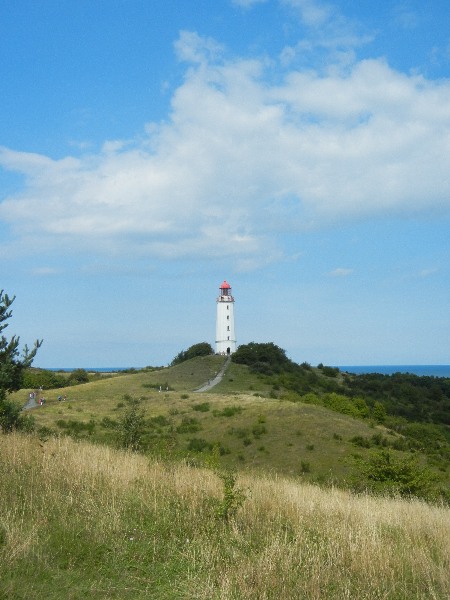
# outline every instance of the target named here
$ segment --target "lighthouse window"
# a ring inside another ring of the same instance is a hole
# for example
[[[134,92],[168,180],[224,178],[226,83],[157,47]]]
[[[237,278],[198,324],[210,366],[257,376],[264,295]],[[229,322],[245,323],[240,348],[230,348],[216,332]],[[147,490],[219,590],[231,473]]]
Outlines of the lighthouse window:
[[[231,330],[230,329],[229,325],[228,327],[227,325],[227,331]]]
[[[226,309],[227,307],[227,310],[229,310],[229,306],[227,305]]]
[[[227,315],[227,320],[229,320],[229,315]]]

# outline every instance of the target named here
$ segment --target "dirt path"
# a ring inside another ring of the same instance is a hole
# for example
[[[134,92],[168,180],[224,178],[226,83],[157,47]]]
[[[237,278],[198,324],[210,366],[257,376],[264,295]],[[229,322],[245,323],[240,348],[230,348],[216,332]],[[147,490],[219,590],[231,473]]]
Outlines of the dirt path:
[[[193,391],[196,392],[204,392],[208,391],[219,383],[222,379],[231,361],[231,356],[228,356],[222,368],[216,376],[200,387]]]

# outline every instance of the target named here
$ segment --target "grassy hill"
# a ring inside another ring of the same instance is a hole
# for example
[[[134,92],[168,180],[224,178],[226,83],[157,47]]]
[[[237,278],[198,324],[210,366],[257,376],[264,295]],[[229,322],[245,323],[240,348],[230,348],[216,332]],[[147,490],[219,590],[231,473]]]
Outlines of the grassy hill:
[[[226,496],[223,481],[214,471],[156,459],[68,438],[49,438],[46,443],[33,436],[12,434],[0,436],[0,507],[0,597],[28,600],[154,598],[160,600],[333,599],[343,598],[405,600],[449,598],[449,509],[420,502],[353,495],[335,488],[327,490],[281,477],[241,475]],[[222,508],[236,498],[236,512],[225,521]]]
[[[187,459],[191,464],[203,464],[214,445],[220,446],[222,466],[242,470],[286,475],[310,482],[347,486],[359,478],[362,462],[369,460],[374,449],[395,445],[402,436],[370,420],[355,419],[322,406],[289,400],[289,394],[273,393],[273,385],[244,365],[231,363],[221,383],[207,393],[195,393],[195,389],[218,373],[224,364],[224,357],[208,356],[194,358],[173,367],[98,378],[88,383],[45,392],[46,404],[32,411],[42,440],[54,434],[65,434],[115,446],[119,441],[119,432],[130,406],[125,397],[138,399],[141,418],[140,446],[144,452],[158,457]],[[445,485],[449,476],[441,465],[428,464],[427,459],[421,452],[414,452],[419,465],[429,466]],[[410,451],[391,450],[394,456],[405,460],[411,455]],[[16,400],[25,402],[29,390],[23,390],[14,395]],[[314,375],[318,382],[328,380],[320,372]],[[57,401],[60,395],[67,395],[67,401]]]
[[[311,403],[245,365],[231,363],[221,383],[205,394],[194,391],[220,371],[225,359],[218,356],[199,357],[168,368],[92,377],[88,383],[45,391],[46,404],[30,411],[36,422],[36,435],[12,434],[0,436],[0,598],[60,600],[134,598],[213,600],[382,599],[392,600],[447,599],[450,595],[449,565],[450,510],[445,504],[349,492],[376,451],[380,457],[389,446],[388,467],[407,466],[413,456],[419,484],[422,466],[445,479],[448,475],[441,465],[432,465],[426,452],[394,449],[402,436],[369,418],[359,419]],[[129,427],[138,426],[140,453],[117,449]],[[331,385],[328,377],[316,369],[308,380],[317,392]],[[12,397],[24,405],[30,390],[20,390]],[[341,386],[345,377],[332,374]]]

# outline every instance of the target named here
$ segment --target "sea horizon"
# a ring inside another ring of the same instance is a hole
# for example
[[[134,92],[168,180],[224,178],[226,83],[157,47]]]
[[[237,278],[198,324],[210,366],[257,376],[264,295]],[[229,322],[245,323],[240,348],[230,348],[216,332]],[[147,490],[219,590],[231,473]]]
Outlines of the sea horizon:
[[[358,375],[362,374],[375,373],[386,375],[391,375],[395,373],[400,373],[404,374],[408,373],[420,376],[443,377],[450,378],[450,365],[419,365],[351,365],[353,366],[345,365],[337,366],[341,370],[339,371],[353,373]]]
[[[450,378],[450,365],[430,365],[420,364],[412,365],[387,364],[383,365],[332,365],[342,372],[358,374],[376,373],[386,375],[391,375],[395,373],[408,373],[420,376],[426,376]],[[140,370],[146,367],[137,367],[129,366],[127,367],[35,367],[55,372],[61,371],[64,372],[72,372],[78,369],[83,369],[88,372],[108,373],[125,371],[132,369]]]

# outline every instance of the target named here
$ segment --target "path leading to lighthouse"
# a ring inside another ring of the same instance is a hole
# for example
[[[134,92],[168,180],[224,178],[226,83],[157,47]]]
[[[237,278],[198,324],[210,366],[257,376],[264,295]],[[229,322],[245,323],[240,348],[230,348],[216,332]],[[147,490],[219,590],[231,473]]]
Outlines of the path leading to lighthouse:
[[[215,377],[215,378],[210,380],[205,384],[193,391],[195,392],[204,392],[208,391],[219,383],[222,379],[231,361],[231,356],[228,356],[222,368],[219,372]]]

